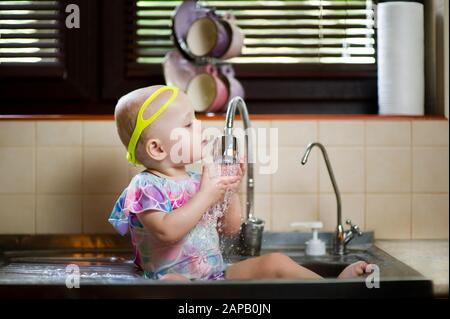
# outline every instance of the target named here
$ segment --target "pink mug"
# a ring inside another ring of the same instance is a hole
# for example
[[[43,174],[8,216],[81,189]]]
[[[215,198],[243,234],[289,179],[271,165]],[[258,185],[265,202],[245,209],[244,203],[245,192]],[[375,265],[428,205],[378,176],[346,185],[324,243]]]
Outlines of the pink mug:
[[[202,73],[197,75],[190,80],[186,90],[196,112],[217,112],[224,106],[228,99],[229,92],[227,86],[221,78],[219,77],[217,69],[212,65],[206,65],[206,73]]]

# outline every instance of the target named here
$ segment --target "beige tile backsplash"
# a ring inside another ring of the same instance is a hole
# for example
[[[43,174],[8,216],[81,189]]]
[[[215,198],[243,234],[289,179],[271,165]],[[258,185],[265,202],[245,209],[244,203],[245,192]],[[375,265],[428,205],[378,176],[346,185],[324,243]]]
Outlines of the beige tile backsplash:
[[[448,228],[449,222],[449,199],[447,194],[414,194],[412,200],[412,234],[413,238],[446,238],[449,232]]]
[[[276,231],[291,231],[296,230],[290,226],[291,223],[296,222],[309,221],[318,219],[318,194],[272,194],[272,225],[271,230]]]
[[[341,192],[356,193],[361,193],[365,192],[365,165],[366,167],[364,148],[358,147],[348,148],[350,147],[328,147],[327,152],[332,165],[336,180],[339,182],[338,187]],[[320,192],[333,192],[333,190],[329,175],[325,163],[321,157],[319,163],[320,177],[319,181],[320,187]]]
[[[355,120],[325,120],[323,121],[319,121],[319,135],[318,133],[319,139],[324,145],[329,146],[360,146],[364,145],[365,136],[364,123],[363,121]]]
[[[417,192],[436,193],[434,192],[448,193],[449,189],[449,179],[448,175],[449,165],[448,167],[449,159],[448,146],[446,147],[418,147],[413,149],[413,191]]]
[[[20,234],[35,233],[35,195],[19,194],[2,194],[0,197],[0,214],[1,218],[0,227],[0,234],[14,234],[18,233]]]
[[[409,147],[371,148],[372,147],[366,149],[367,165],[367,192],[390,193],[394,192],[401,193],[407,193],[411,192],[411,150]]]
[[[0,194],[8,193],[17,194],[27,194],[34,193],[35,191],[36,170],[35,149],[31,147],[0,147]]]
[[[300,162],[303,154],[303,147],[279,147],[279,160],[277,173],[272,176],[272,193],[317,193],[318,189],[317,168],[317,153],[311,153],[307,163],[303,166]]]
[[[110,225],[107,221],[109,217],[112,207],[113,207],[118,196],[117,194],[87,194],[83,196],[82,218],[83,222],[83,233],[114,233],[115,231]]]
[[[416,121],[411,123],[413,128],[412,133],[412,137],[413,145],[418,146],[449,146],[449,121]]]
[[[35,146],[35,128],[36,124],[34,122],[16,121],[6,121],[0,123],[0,147],[11,146],[17,147],[22,146]]]
[[[83,142],[85,146],[122,146],[121,142],[117,133],[116,125],[114,121],[84,121],[83,124]]]
[[[320,141],[326,145],[342,196],[343,220],[350,218],[364,230],[374,230],[376,238],[448,238],[449,209],[448,204],[448,120],[315,120],[297,120],[253,121],[256,128],[278,128],[278,145],[257,139],[255,148],[265,155],[276,149],[277,171],[272,175],[262,174],[259,169],[268,165],[261,163],[255,163],[255,214],[266,221],[266,229],[274,231],[291,231],[290,222],[322,220],[326,231],[333,230],[336,223],[336,201],[323,159],[317,149],[313,151],[307,164],[303,166],[300,162],[306,145],[313,141]],[[107,219],[116,199],[132,177],[141,170],[128,164],[113,121],[0,121],[0,234],[111,233],[115,233]],[[204,121],[202,126],[222,128],[223,121]],[[240,193],[242,202],[245,198],[245,184]]]
[[[81,146],[82,142],[82,123],[75,121],[42,121],[36,123],[37,141],[36,139],[37,146]]]
[[[378,238],[389,239],[404,239],[411,238],[411,226],[412,222],[411,213],[411,194],[368,194],[366,200],[366,229],[374,230]]]
[[[361,229],[365,229],[365,194],[361,193],[356,193],[352,194],[348,193],[341,194],[342,208],[342,221],[345,222],[348,218],[354,223],[360,226]],[[321,193],[319,197],[319,219],[324,223],[324,230],[333,231],[336,229],[337,219],[337,205],[334,193],[327,194]]]
[[[317,140],[318,128],[317,129],[318,124],[317,121],[272,121],[272,127],[278,128],[279,144],[281,146],[286,146],[303,147],[309,143],[309,142]]]
[[[82,195],[42,195],[38,194],[36,200],[36,232],[39,234],[48,234],[67,233],[72,234],[81,233],[82,229]]]
[[[121,147],[94,147],[90,146],[84,148],[83,153],[83,191],[85,194],[120,193],[127,185],[129,179],[129,175],[127,167],[128,163],[126,159],[126,155],[125,150]]]
[[[37,159],[36,163],[37,177],[36,187],[39,194],[46,193],[63,194],[77,194],[81,193],[82,187],[82,147],[37,147]]]
[[[411,121],[366,121],[366,146],[409,146],[411,143]]]

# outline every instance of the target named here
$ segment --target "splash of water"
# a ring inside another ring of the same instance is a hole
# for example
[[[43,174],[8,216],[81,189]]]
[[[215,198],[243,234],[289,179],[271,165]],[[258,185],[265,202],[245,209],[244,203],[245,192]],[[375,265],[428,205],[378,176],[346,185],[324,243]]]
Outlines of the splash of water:
[[[221,227],[222,225],[218,224],[218,219],[224,216],[228,209],[230,204],[231,198],[234,192],[231,190],[227,190],[224,196],[223,200],[218,202],[214,205],[204,214],[203,219],[204,222],[211,223],[215,226]],[[214,164],[213,172],[213,176],[237,176],[239,168],[239,164],[222,164]]]
[[[208,225],[208,227],[214,227],[220,233],[224,226],[221,222],[221,217],[223,217],[228,211],[234,191],[230,190],[227,190],[222,201],[219,202],[212,206],[204,216],[204,220]],[[229,164],[215,163],[211,169],[212,173],[212,176],[235,176],[239,174],[240,164]],[[218,249],[223,253],[227,247],[226,248],[226,243],[219,239],[218,245]]]

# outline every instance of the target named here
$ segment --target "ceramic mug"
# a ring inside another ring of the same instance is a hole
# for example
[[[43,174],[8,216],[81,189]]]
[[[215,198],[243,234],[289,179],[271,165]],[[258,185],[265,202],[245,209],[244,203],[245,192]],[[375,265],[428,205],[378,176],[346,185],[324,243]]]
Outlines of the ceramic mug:
[[[231,65],[227,64],[221,66],[221,72],[225,80],[225,82],[228,88],[229,96],[229,100],[237,96],[239,96],[243,98],[245,98],[245,94],[244,89],[241,83],[235,78],[235,74],[233,69]],[[225,103],[221,110],[222,111],[226,111],[227,106]]]
[[[202,73],[197,75],[191,79],[187,87],[187,93],[193,105],[196,112],[217,112],[224,106],[228,99],[229,94],[227,86],[221,78],[219,77],[217,69],[212,65],[206,65],[206,73]]]
[[[230,46],[230,35],[226,27],[221,19],[211,11],[206,16],[195,20],[189,27],[186,37],[186,44],[189,51],[194,57],[213,57],[218,58],[224,55]]]
[[[230,41],[229,46],[225,52],[221,57],[221,59],[228,59],[239,56],[241,55],[244,44],[244,34],[242,30],[236,24],[234,16],[227,14],[222,21],[222,22],[226,29],[229,35]]]
[[[181,4],[177,6],[172,16],[172,37],[174,41],[175,45],[181,53],[185,58],[191,60],[195,58],[189,51],[187,47],[185,39],[190,25],[196,20],[206,16],[208,11],[207,9],[199,5],[196,0],[184,0]]]
[[[163,62],[163,69],[166,85],[175,86],[184,91],[186,91],[188,85],[190,80],[198,74],[205,73],[205,66],[196,65],[189,60],[184,57],[180,51],[176,50],[167,53]]]

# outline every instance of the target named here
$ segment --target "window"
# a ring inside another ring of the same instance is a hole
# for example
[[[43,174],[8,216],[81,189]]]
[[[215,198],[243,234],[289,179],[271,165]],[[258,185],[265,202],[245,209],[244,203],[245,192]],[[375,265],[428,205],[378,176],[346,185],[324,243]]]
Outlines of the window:
[[[43,0],[0,0],[0,93],[2,100],[0,108],[2,113],[38,113],[42,111],[56,113],[82,112],[86,110],[86,101],[90,101],[95,95],[97,76],[95,72],[96,50],[96,27],[92,24],[97,22],[95,18],[97,1],[83,0],[55,0],[51,1]],[[65,21],[67,16],[66,7],[70,4],[76,4],[80,7],[82,29],[67,29]],[[84,102],[82,108],[79,102]]]
[[[60,25],[60,4],[56,1],[0,1],[0,32],[1,36],[0,41],[0,63],[5,64],[15,64],[24,63],[33,64],[37,63],[44,64],[49,67],[62,65],[63,61],[61,34]]]
[[[372,0],[315,0],[289,1],[229,0],[227,1],[199,1],[203,5],[216,8],[218,12],[224,13],[231,10],[245,34],[245,46],[242,56],[230,60],[231,63],[242,64],[265,63],[301,63],[305,64],[320,63],[375,64],[374,12]],[[183,1],[136,0],[135,15],[135,31],[130,38],[129,53],[133,63],[142,64],[160,64],[165,53],[173,48],[170,28],[172,11]]]
[[[129,91],[139,87],[164,82],[161,62],[167,51],[175,49],[171,39],[170,18],[174,8],[182,1],[148,0],[0,0],[0,113],[7,114],[57,113],[112,113],[117,98]],[[237,77],[245,87],[247,104],[251,113],[377,113],[376,46],[372,0],[280,0],[274,1],[240,0],[200,1],[221,11],[232,11],[246,36],[243,56],[232,59]],[[79,5],[81,15],[81,29],[69,29],[65,27],[66,7],[70,4]]]
[[[238,24],[245,33],[245,47],[242,56],[230,60],[234,65],[237,76],[244,85],[250,110],[255,113],[285,112],[290,113],[377,113],[376,52],[376,32],[374,24],[374,10],[372,0],[309,0],[291,1],[225,0],[223,1],[200,1],[200,3],[215,8],[220,12],[231,11],[236,17]],[[171,38],[171,14],[180,1],[128,0],[125,18],[128,22],[127,36],[124,40],[124,46],[126,61],[121,67],[125,71],[128,82],[138,83],[140,78],[146,78],[148,83],[152,81],[163,81],[161,74],[161,63],[165,54],[174,48]],[[111,92],[116,92],[121,88],[115,87]]]

